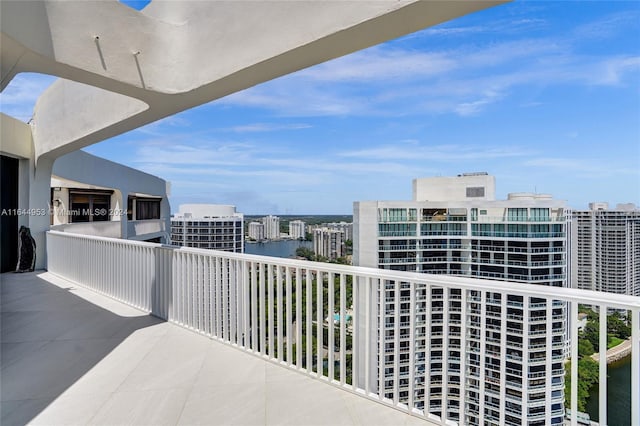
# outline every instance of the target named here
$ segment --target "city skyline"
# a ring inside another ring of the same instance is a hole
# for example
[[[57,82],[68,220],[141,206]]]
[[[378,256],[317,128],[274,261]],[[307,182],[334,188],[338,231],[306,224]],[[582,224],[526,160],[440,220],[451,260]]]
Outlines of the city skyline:
[[[504,199],[509,192],[529,191],[551,194],[576,209],[584,209],[590,201],[640,204],[640,30],[635,23],[640,16],[639,2],[590,3],[516,2],[492,8],[286,76],[151,124],[87,148],[88,152],[158,176],[172,183],[171,210],[184,203],[234,204],[244,214],[351,214],[353,200],[411,199],[411,187],[406,183],[416,177],[447,176],[474,171],[486,171],[498,178],[497,198]],[[1,96],[2,111],[28,122],[35,99],[54,78],[30,74],[17,76]]]

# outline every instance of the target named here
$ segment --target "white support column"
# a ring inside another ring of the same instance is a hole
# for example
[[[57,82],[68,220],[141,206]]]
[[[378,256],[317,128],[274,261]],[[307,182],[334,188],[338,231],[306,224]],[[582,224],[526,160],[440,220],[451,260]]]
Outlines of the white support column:
[[[578,323],[578,303],[572,302],[570,306],[571,342],[571,396],[570,407],[572,415],[571,420],[571,426],[577,426],[578,400]]]
[[[365,319],[365,387],[364,385],[365,394],[368,395],[371,393],[371,355],[372,357],[371,348],[371,336],[372,314],[372,307],[371,309],[372,301],[372,280],[369,276],[366,281],[365,296],[366,294]]]
[[[352,340],[353,344],[352,357],[352,385],[354,390],[359,390],[361,382],[360,378],[362,375],[360,371],[360,360],[362,349],[362,345],[360,340],[361,328],[361,312],[362,300],[361,293],[362,277],[354,277],[353,288],[353,333]]]
[[[258,272],[256,262],[251,261],[250,265],[251,285],[251,297],[250,301],[251,309],[251,341],[250,348],[253,352],[257,352],[259,346],[258,341],[258,331],[260,327],[258,325],[258,306],[259,302],[257,285],[258,277]]]
[[[203,256],[202,262],[203,262],[202,284],[203,292],[202,306],[203,312],[203,324],[202,331],[205,335],[210,336],[212,335],[212,331],[210,326],[211,318],[211,312],[210,305],[211,307],[210,292],[211,287],[209,266],[210,264],[210,258]]]
[[[501,350],[505,351],[501,357],[500,364],[500,400],[499,404],[501,413],[500,420],[504,421],[503,413],[505,412],[506,384],[506,366],[508,350],[507,345],[507,327],[508,295],[503,294],[501,298],[501,321],[502,329],[500,332]],[[524,383],[523,381],[521,388],[522,399],[524,403]],[[486,335],[481,335],[482,339],[486,338]],[[522,340],[525,341],[526,336],[523,336]],[[482,365],[481,368],[485,368]]]
[[[441,418],[444,423],[449,422],[448,413],[449,367],[449,353],[450,355],[449,339],[451,331],[450,320],[451,311],[450,298],[450,288],[442,288],[443,305],[442,326],[442,340],[443,344],[442,355],[442,376],[441,399]]]
[[[415,403],[414,399],[415,395],[415,353],[415,343],[416,335],[415,337],[416,317],[417,314],[416,309],[416,283],[412,282],[410,284],[409,319],[409,372],[408,395],[408,399],[407,403],[409,412],[414,410]]]
[[[250,262],[243,260],[239,260],[242,277],[242,288],[241,295],[242,293],[243,329],[243,334],[241,342],[244,349],[251,349],[251,335],[250,337],[251,330],[250,326],[251,322],[251,311],[250,307],[251,293],[251,285]]]
[[[270,359],[274,359],[275,347],[274,324],[275,323],[274,316],[274,310],[273,291],[274,281],[272,265],[267,263],[266,267],[267,277],[267,323],[268,323],[267,327],[268,351],[268,356]]]
[[[345,275],[341,273],[340,276],[340,365],[340,376],[339,378],[341,386],[345,384],[346,376],[346,350],[347,352],[346,342],[346,279]]]
[[[330,381],[334,381],[335,376],[334,371],[334,345],[335,341],[334,330],[334,313],[335,285],[334,286],[335,275],[331,271],[328,275],[328,314],[327,312],[328,320],[327,328],[328,326],[328,358],[327,356],[328,364],[328,376]]]
[[[481,309],[480,322],[481,320],[480,329],[480,355],[479,353],[480,365],[479,392],[479,424],[482,425],[485,423],[485,402],[486,370],[485,363],[486,365],[486,317],[488,298],[488,293],[484,290],[481,294]],[[504,410],[500,410],[500,422],[504,424]]]
[[[31,175],[31,180],[29,184],[29,194],[28,209],[35,211],[40,211],[48,213],[28,215],[28,224],[31,234],[35,241],[36,249],[35,269],[45,269],[47,264],[46,259],[47,254],[46,249],[46,233],[50,228],[50,222],[49,209],[51,193],[51,178],[53,161],[46,158],[40,158]]]
[[[599,421],[599,425],[604,426],[608,425],[607,418],[607,342],[608,338],[607,329],[607,305],[600,305],[599,326]],[[577,322],[577,317],[571,320]],[[575,342],[576,346],[579,342]]]
[[[286,283],[286,325],[286,361],[289,366],[294,365],[294,358],[292,352],[292,345],[293,335],[292,324],[293,320],[292,309],[292,283],[291,268],[286,267],[285,275]]]
[[[459,397],[459,415],[458,424],[465,424],[466,398],[466,350],[463,349],[466,347],[467,325],[467,300],[468,290],[461,289],[461,296],[460,328],[461,329],[459,354],[460,358],[460,369],[459,376],[460,374]],[[501,374],[502,383],[504,384],[504,375]]]
[[[296,302],[296,347],[295,362],[297,369],[302,369],[302,321],[303,323],[302,314],[302,276],[301,269],[298,267],[295,274]]]
[[[631,323],[632,335],[632,348],[631,371],[631,424],[637,425],[640,424],[640,310],[635,310],[631,312],[632,319]]]
[[[283,333],[284,329],[283,318],[283,290],[282,267],[278,265],[276,268],[276,302],[277,324],[276,322],[277,330],[277,359],[282,363],[284,359],[283,342]]]
[[[306,319],[305,323],[306,349],[306,369],[310,374],[313,370],[312,365],[312,340],[313,336],[312,317],[312,285],[311,272],[309,269],[305,269],[306,293]]]
[[[266,299],[266,269],[264,264],[260,263],[257,265],[259,277],[258,299],[259,313],[258,311],[259,325],[259,337],[260,341],[259,348],[259,353],[263,355],[263,356],[267,354],[267,340],[266,336],[267,328],[266,321],[267,311],[267,307],[265,303]]]
[[[546,321],[545,350],[545,368],[547,372],[551,372],[553,363],[553,347],[552,343],[553,335],[553,307],[554,303],[553,300],[547,299],[546,304]],[[551,424],[551,409],[552,405],[551,401],[552,395],[552,380],[545,380],[545,424]]]
[[[320,271],[316,271],[316,290],[317,296],[316,303],[316,321],[317,325],[316,329],[317,335],[317,351],[316,355],[317,373],[318,377],[323,377],[323,348],[324,344],[323,339],[323,273]]]
[[[386,309],[386,286],[383,280],[378,287],[379,297],[378,295],[379,305],[378,316],[379,344],[378,353],[380,358],[378,364],[378,376],[377,391],[379,399],[385,399],[385,383],[386,379],[385,375],[386,355],[386,331],[385,327]]]
[[[394,374],[393,379],[393,405],[397,406],[399,402],[399,391],[400,369],[400,318],[399,309],[400,303],[401,285],[399,280],[394,280],[394,311],[393,315],[394,323],[393,348],[394,352],[393,370]]]

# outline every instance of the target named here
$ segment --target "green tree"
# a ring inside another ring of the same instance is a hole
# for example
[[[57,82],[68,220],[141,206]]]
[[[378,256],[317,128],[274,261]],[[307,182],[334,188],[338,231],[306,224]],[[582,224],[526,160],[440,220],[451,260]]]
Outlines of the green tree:
[[[631,329],[628,324],[627,320],[621,316],[619,312],[615,311],[612,315],[608,316],[607,321],[607,329],[608,333],[612,334],[621,339],[627,339],[631,334]]]
[[[588,321],[582,333],[582,337],[590,342],[595,352],[599,351],[599,331],[597,321]]]
[[[578,361],[578,410],[583,411],[585,410],[587,398],[589,397],[589,391],[591,387],[597,384],[599,380],[599,368],[598,363],[587,357]],[[569,408],[571,403],[571,361],[565,365],[566,370],[565,389],[565,406]]]
[[[311,250],[305,247],[298,247],[296,250],[296,256],[306,258],[304,259],[311,260],[315,260],[315,253]]]
[[[578,344],[578,354],[580,358],[581,358],[592,355],[595,351],[591,341],[584,339],[579,339]]]

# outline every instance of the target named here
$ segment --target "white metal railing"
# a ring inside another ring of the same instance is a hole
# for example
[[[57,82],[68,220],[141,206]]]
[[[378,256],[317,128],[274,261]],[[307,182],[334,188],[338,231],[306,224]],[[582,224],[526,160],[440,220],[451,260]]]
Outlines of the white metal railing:
[[[385,328],[384,313],[379,316],[379,301],[394,298],[394,317],[399,317],[401,304],[408,304],[410,312],[417,312],[419,304],[434,312],[432,302],[444,300],[445,312],[451,314],[448,302],[457,301],[460,318],[469,318],[471,304],[479,304],[486,315],[487,305],[478,301],[495,300],[506,317],[509,295],[523,298],[522,310],[544,298],[549,319],[559,302],[568,302],[572,360],[577,358],[578,304],[631,311],[632,378],[631,389],[632,424],[640,424],[640,298],[606,293],[449,276],[411,273],[179,247],[50,231],[47,235],[48,268],[50,272],[184,327],[258,356],[437,424],[451,424],[446,412],[468,414],[466,390],[478,393],[482,413],[485,389],[456,376],[456,396],[446,391],[454,384],[445,382],[442,394],[416,397],[420,383],[436,384],[443,381],[435,366],[418,371],[416,366],[429,359],[429,351],[442,346],[467,348],[474,330],[490,325],[482,314],[480,324],[463,321],[450,331],[439,331],[440,337],[425,333],[417,325],[416,314],[409,315],[408,331],[396,320],[392,328]],[[607,385],[605,352],[601,350],[599,394],[600,424],[606,423]],[[460,357],[458,371],[465,372],[472,356],[486,357],[486,343],[481,339],[477,348]],[[577,412],[577,363],[571,363],[571,410]],[[408,370],[400,371],[401,365],[378,363],[378,355],[408,364]],[[600,347],[606,347],[606,321],[600,321]],[[525,383],[531,374],[526,366],[513,372]],[[435,414],[417,407],[442,406],[450,407]],[[562,374],[549,357],[547,368],[553,375]],[[551,319],[547,325],[547,341],[551,342],[553,331]],[[431,316],[427,315],[426,331],[431,330]],[[481,369],[479,383],[484,383],[485,371]],[[408,390],[406,398],[399,398],[400,390]],[[501,406],[501,421],[507,407]],[[506,353],[501,364],[505,372]],[[550,407],[545,418],[551,420]],[[563,385],[563,379],[553,383]],[[552,407],[548,399],[544,406]]]

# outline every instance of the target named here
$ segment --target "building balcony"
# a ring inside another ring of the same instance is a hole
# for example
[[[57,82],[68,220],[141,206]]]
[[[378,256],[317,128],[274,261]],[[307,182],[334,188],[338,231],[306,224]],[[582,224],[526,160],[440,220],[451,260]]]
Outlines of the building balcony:
[[[2,274],[2,425],[115,424],[173,425],[178,424],[348,424],[425,425],[424,421],[326,383],[287,367],[268,362],[252,353],[158,318],[82,287],[42,270],[30,274]]]
[[[640,339],[640,299],[628,296],[455,277],[438,276],[167,246],[133,241],[93,237],[52,231],[47,234],[48,272],[2,276],[2,424],[103,423],[136,423],[353,424],[448,424],[445,411],[437,415],[421,409],[424,402],[415,398],[415,391],[422,386],[410,367],[419,363],[421,355],[409,352],[408,371],[395,370],[390,376],[406,380],[408,400],[389,399],[377,391],[383,379],[376,355],[385,352],[385,339],[378,339],[379,322],[377,295],[383,295],[385,282],[401,282],[410,289],[440,287],[445,292],[459,290],[463,305],[474,295],[498,294],[505,300],[510,294],[523,298],[525,305],[536,299],[569,302],[569,317],[578,319],[577,303],[632,310],[633,369],[638,372]],[[419,375],[424,384],[435,385],[442,382],[437,366]],[[353,325],[323,321],[331,313],[344,316],[350,309]],[[632,399],[640,399],[638,380],[632,382]],[[606,382],[600,384],[602,401],[606,404]],[[401,335],[391,337],[394,347],[400,347]],[[529,373],[527,377],[545,379],[545,373]],[[577,337],[577,321],[570,321],[572,334]],[[551,375],[562,378],[565,370],[552,370]],[[637,417],[640,404],[632,404],[632,415]],[[428,306],[439,295],[426,294]],[[459,324],[463,336],[468,334],[467,324]],[[577,357],[577,338],[570,352]],[[453,360],[445,355],[443,365]]]

